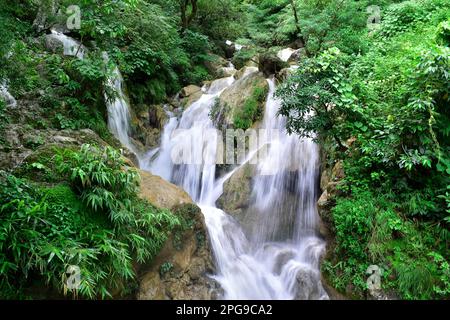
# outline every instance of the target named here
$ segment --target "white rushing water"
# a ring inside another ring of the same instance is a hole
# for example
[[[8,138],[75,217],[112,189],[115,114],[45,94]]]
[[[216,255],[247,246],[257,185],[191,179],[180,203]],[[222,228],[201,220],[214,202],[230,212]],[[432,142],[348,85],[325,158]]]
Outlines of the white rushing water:
[[[105,97],[108,114],[108,127],[112,134],[126,147],[131,151],[135,153],[138,158],[140,158],[140,154],[130,138],[131,134],[131,117],[129,104],[123,90],[123,79],[118,67],[114,65],[111,74],[107,80],[105,86],[112,96],[108,96],[105,90]],[[104,59],[108,64],[109,60],[108,55],[104,52]]]
[[[105,97],[108,114],[108,127],[112,134],[120,141],[122,145],[126,147],[131,151],[136,154],[138,161],[142,161],[142,156],[131,139],[131,128],[130,124],[131,120],[130,109],[128,101],[123,89],[123,78],[117,66],[112,63],[110,75],[105,84]],[[50,34],[46,36],[62,43],[64,50],[64,55],[77,57],[78,59],[83,60],[88,50],[78,41],[62,33],[52,29]],[[103,57],[106,64],[110,64],[109,58],[106,52],[103,52]]]
[[[180,118],[166,109],[169,119],[163,129],[160,146],[140,155],[131,138],[131,118],[129,105],[123,89],[123,79],[116,65],[105,86],[105,92],[116,92],[111,99],[107,97],[108,121],[109,129],[121,143],[137,155],[141,168],[181,186],[200,206],[204,215],[216,263],[217,273],[211,276],[218,281],[224,292],[223,299],[328,299],[321,283],[319,262],[326,244],[317,234],[319,220],[316,207],[318,174],[318,147],[309,139],[301,139],[285,132],[286,118],[276,116],[281,102],[274,98],[275,84],[274,79],[268,79],[269,90],[262,127],[279,133],[266,135],[264,140],[259,142],[259,147],[268,145],[268,150],[256,165],[256,174],[253,178],[250,205],[244,214],[251,215],[253,224],[243,226],[231,216],[216,207],[216,202],[223,192],[223,185],[242,165],[236,166],[220,178],[216,177],[216,159],[222,137],[218,134],[210,117],[211,109],[222,92],[233,84],[236,79],[232,76],[216,80],[202,88],[203,96],[186,108]],[[64,44],[64,54],[83,59],[86,51],[77,41],[53,30],[50,36]],[[0,94],[13,105],[14,100],[5,86],[0,86]],[[280,59],[287,61],[294,50],[286,49],[279,52]],[[259,70],[254,67],[247,67],[240,77],[246,77]],[[231,64],[223,70],[225,74],[236,74]],[[245,161],[254,158],[258,150],[251,150]],[[108,62],[107,54],[104,60]]]
[[[269,90],[262,127],[266,129],[278,129],[281,133],[277,135],[269,135],[259,145],[269,145],[268,152],[258,161],[256,175],[253,179],[251,201],[247,214],[253,215],[255,223],[246,229],[229,215],[216,207],[215,202],[222,195],[224,182],[240,167],[237,166],[223,176],[216,179],[216,160],[220,138],[209,115],[217,97],[236,80],[232,76],[216,80],[202,88],[203,95],[185,110],[180,118],[166,110],[169,118],[163,129],[160,146],[142,155],[136,149],[130,136],[130,109],[123,87],[123,80],[118,68],[114,67],[106,85],[106,90],[115,92],[114,98],[107,98],[108,124],[111,131],[121,143],[138,155],[141,168],[181,186],[200,206],[204,215],[216,262],[217,273],[213,276],[224,290],[223,299],[328,299],[327,295],[321,285],[319,267],[319,261],[326,244],[317,236],[318,216],[316,210],[318,170],[318,147],[310,140],[287,135],[285,130],[286,120],[276,115],[281,103],[273,95],[275,88],[274,80],[268,78]],[[83,59],[86,51],[78,42],[62,34],[52,32],[52,36],[64,43],[64,53]],[[244,70],[242,78],[258,71],[255,67]],[[288,50],[280,54],[285,61],[289,58]],[[251,150],[246,161],[252,158],[258,150]],[[231,64],[226,71],[231,74],[235,73]],[[189,159],[188,163],[178,163],[177,159]],[[1,88],[2,95],[8,91]]]
[[[316,210],[318,167],[318,147],[310,140],[300,140],[296,135],[288,136],[285,131],[285,118],[275,116],[281,104],[274,97],[275,85],[273,80],[268,79],[270,89],[265,112],[263,127],[267,129],[280,129],[279,135],[268,136],[269,150],[266,156],[257,163],[258,173],[254,179],[251,204],[248,210],[257,217],[247,234],[236,221],[224,212],[214,207],[214,203],[210,203],[202,207],[217,262],[218,272],[215,278],[221,285],[225,292],[224,299],[327,299],[328,297],[321,284],[319,266],[320,257],[325,248],[325,244],[316,234],[318,214]]]
[[[204,93],[199,99],[186,109],[178,123],[171,119],[164,129],[161,146],[154,161],[143,165],[143,168],[170,181],[174,182],[188,192],[195,201],[202,202],[208,197],[209,193],[214,187],[216,168],[215,164],[218,141],[218,137],[214,125],[209,116],[210,111],[217,97],[229,86],[235,81],[233,76],[213,81],[208,88],[205,87],[202,89]],[[181,161],[183,159],[188,161]]]
[[[86,50],[84,46],[74,39],[64,34],[53,29],[52,29],[50,34],[47,35],[47,37],[52,38],[58,41],[63,44],[64,55],[71,56],[75,56],[80,59],[83,59],[85,55]]]
[[[223,191],[223,184],[239,167],[216,180],[216,166],[208,160],[216,159],[218,142],[209,113],[217,97],[235,81],[232,77],[214,81],[209,88],[203,88],[204,95],[184,112],[178,122],[172,118],[164,129],[161,147],[156,151],[151,152],[153,160],[144,168],[171,181],[184,188],[201,207],[207,225],[216,262],[217,274],[212,276],[221,284],[224,291],[223,299],[327,299],[328,297],[321,284],[319,266],[320,257],[324,250],[326,244],[317,236],[318,216],[316,209],[318,172],[318,148],[310,139],[300,139],[294,135],[288,136],[285,129],[286,118],[276,116],[281,103],[273,95],[275,88],[274,80],[268,78],[269,92],[263,123],[264,129],[276,129],[279,134],[270,135],[259,145],[270,144],[266,157],[259,159],[257,166],[257,174],[254,178],[249,214],[256,216],[255,223],[249,228],[244,228],[232,217],[216,207],[215,203]],[[173,155],[186,157],[186,151],[191,157],[191,164],[173,164]]]
[[[6,81],[4,81],[0,83],[0,98],[2,98],[5,102],[7,107],[14,108],[17,106],[17,102],[13,95],[8,91],[8,85]]]

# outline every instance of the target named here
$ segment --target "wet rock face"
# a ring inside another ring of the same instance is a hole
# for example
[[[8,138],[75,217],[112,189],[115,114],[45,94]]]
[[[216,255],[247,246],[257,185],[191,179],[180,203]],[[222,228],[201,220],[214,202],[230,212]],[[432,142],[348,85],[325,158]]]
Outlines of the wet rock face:
[[[158,300],[179,299],[195,300],[204,299],[208,300],[218,298],[219,285],[207,276],[214,273],[214,265],[203,215],[185,191],[159,177],[141,171],[141,196],[160,208],[170,209],[190,227],[173,230],[162,249],[154,259],[147,265],[139,267],[140,283],[137,298],[141,300]]]
[[[288,63],[283,61],[278,57],[274,54],[264,53],[266,54],[261,54],[259,58],[259,68],[264,74],[267,77],[278,74],[282,69],[289,67]]]
[[[201,88],[197,86],[193,85],[191,85],[184,87],[180,92],[180,97],[183,98],[188,97],[197,92],[201,91]]]
[[[107,145],[95,132],[89,129],[75,130],[69,130],[35,129],[31,130],[26,125],[16,124],[10,124],[5,129],[4,143],[0,145],[0,168],[5,169],[13,169],[19,166],[30,157],[46,149],[56,147],[61,148],[78,147],[85,143],[100,145]]]
[[[225,59],[222,57],[214,54],[210,54],[210,58],[212,58],[204,62],[205,67],[206,67],[210,74],[217,76],[219,76],[220,69],[228,66],[229,62]]]
[[[62,42],[55,38],[50,35],[47,35],[45,38],[45,46],[48,51],[52,53],[61,54],[63,54],[64,50],[64,46]]]
[[[140,170],[141,183],[140,184],[140,197],[147,200],[154,205],[158,207],[163,208],[170,209],[178,205],[185,204],[193,204],[192,200],[186,192],[180,188],[175,185],[168,182],[158,176],[153,175],[145,171]]]
[[[141,148],[143,152],[150,149],[158,146],[163,128],[167,120],[167,115],[162,105],[140,105],[136,108],[143,111],[136,112],[132,112],[132,137],[135,142],[135,144]]]
[[[217,201],[218,207],[222,209],[239,220],[243,220],[242,216],[250,203],[251,189],[252,178],[255,173],[255,165],[247,164],[238,169],[224,184],[223,189],[223,193]]]
[[[232,59],[237,50],[236,49],[236,45],[234,44],[229,44],[231,45],[226,45],[225,50],[225,55],[227,59]]]
[[[221,94],[219,98],[220,109],[222,113],[221,116],[221,122],[216,124],[219,128],[233,126],[234,124],[234,118],[236,114],[242,111],[247,101],[252,98],[255,89],[260,88],[261,90],[268,91],[268,84],[263,74],[259,72],[250,72],[250,73],[236,81]],[[260,103],[259,108],[262,115],[264,112],[264,103]]]
[[[296,279],[298,290],[296,291],[295,300],[309,300],[314,299],[312,300],[324,299],[326,294],[320,282],[320,274],[313,270],[306,268],[302,268],[297,271]]]

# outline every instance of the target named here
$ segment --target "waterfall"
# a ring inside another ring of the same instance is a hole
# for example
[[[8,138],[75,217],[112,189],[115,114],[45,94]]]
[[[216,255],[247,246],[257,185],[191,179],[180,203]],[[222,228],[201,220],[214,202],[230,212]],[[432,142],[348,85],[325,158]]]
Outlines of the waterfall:
[[[114,66],[105,86],[105,96],[107,103],[109,129],[122,144],[138,156],[141,168],[181,186],[202,208],[217,266],[217,274],[211,275],[224,289],[224,299],[327,299],[328,297],[321,284],[319,266],[320,257],[326,245],[317,235],[318,217],[316,210],[318,170],[318,147],[309,139],[301,139],[285,132],[286,118],[276,116],[281,103],[273,95],[275,91],[275,81],[268,78],[269,90],[262,127],[271,130],[279,130],[277,135],[268,134],[260,144],[268,146],[268,152],[259,160],[253,182],[249,213],[256,216],[255,224],[247,231],[233,218],[214,204],[223,192],[223,184],[239,167],[216,179],[216,161],[222,136],[216,130],[210,118],[210,112],[216,100],[224,90],[233,84],[235,80],[233,76],[216,80],[202,88],[203,95],[188,107],[179,118],[166,110],[169,120],[164,127],[160,147],[150,150],[145,154],[139,153],[131,138],[131,118],[129,105],[123,89],[123,80],[118,67]],[[64,54],[83,59],[86,51],[77,41],[53,30],[50,36],[64,44]],[[293,50],[283,50],[279,54],[283,61],[288,59]],[[247,77],[258,69],[254,67],[244,70],[242,77]],[[6,97],[6,86],[0,86],[2,95]],[[235,69],[231,64],[226,71],[233,74]],[[259,150],[251,150],[248,160]],[[106,92],[114,92],[112,99]],[[110,61],[104,53],[105,62]]]
[[[113,65],[112,71],[106,82],[105,86],[108,90],[105,90],[105,98],[108,115],[108,127],[111,132],[119,141],[139,158],[140,154],[130,137],[131,135],[131,117],[129,104],[123,90],[123,78],[117,66]],[[110,62],[109,61],[108,55],[104,52],[103,56],[106,63]],[[106,91],[113,92],[113,97],[109,97],[106,93]]]
[[[108,127],[111,132],[120,142],[137,156],[139,162],[141,162],[142,156],[138,149],[132,141],[130,137],[131,133],[131,128],[130,124],[131,120],[130,109],[128,101],[123,89],[123,78],[117,66],[113,63],[111,70],[111,72],[105,83],[105,98],[108,115]],[[61,43],[64,49],[64,55],[77,57],[79,59],[83,60],[87,52],[86,48],[76,40],[62,33],[52,29],[50,34],[47,35],[48,38],[53,39]],[[103,58],[106,64],[110,64],[110,61],[107,53],[103,51]]]
[[[216,80],[202,88],[202,96],[185,109],[180,118],[166,110],[169,120],[164,127],[160,146],[143,154],[139,153],[130,136],[131,130],[130,109],[123,88],[123,78],[115,65],[105,87],[105,95],[107,103],[109,128],[119,141],[138,156],[141,168],[172,182],[186,190],[202,209],[216,262],[217,273],[211,276],[220,284],[224,291],[223,299],[329,299],[320,281],[320,258],[325,248],[325,243],[318,235],[318,214],[316,210],[318,171],[318,148],[311,139],[303,139],[286,133],[286,118],[276,116],[281,104],[274,96],[275,84],[274,79],[267,79],[269,89],[262,126],[268,133],[258,144],[266,146],[268,150],[258,161],[253,179],[250,203],[247,213],[255,217],[255,223],[249,228],[243,228],[236,219],[216,207],[216,201],[223,192],[223,185],[241,166],[235,168],[221,177],[216,178],[216,159],[219,154],[222,136],[216,129],[210,118],[210,113],[217,99],[236,79],[232,76]],[[86,51],[77,41],[53,30],[50,36],[64,44],[64,54],[83,59]],[[286,49],[279,52],[280,59],[287,61],[292,54],[293,49]],[[243,79],[258,70],[254,66],[243,70]],[[250,150],[247,161],[257,154],[258,150]],[[232,64],[225,71],[230,74],[236,73]],[[108,98],[106,92],[115,91],[113,98]],[[6,87],[0,87],[2,95],[6,95]],[[109,60],[105,53],[105,62]]]
[[[141,169],[151,172],[158,172],[159,176],[168,181],[170,181],[172,177],[173,166],[171,158],[172,139],[173,131],[177,128],[178,124],[178,118],[171,112],[166,111],[169,118],[168,122],[164,126],[161,139],[160,147],[151,150],[146,154],[141,162]],[[157,156],[155,160],[155,155]]]
[[[186,109],[178,122],[177,129],[175,120],[165,127],[161,146],[156,152],[151,152],[154,160],[145,167],[154,174],[160,175],[184,188],[199,205],[204,215],[216,261],[217,274],[211,276],[220,284],[224,291],[223,299],[329,299],[321,284],[319,260],[325,248],[325,242],[317,236],[318,214],[316,210],[318,171],[318,148],[311,139],[302,139],[294,135],[288,135],[285,128],[287,119],[276,116],[281,103],[274,97],[275,85],[274,79],[268,79],[269,90],[262,127],[269,130],[276,130],[279,134],[268,134],[262,144],[269,145],[268,152],[258,163],[253,185],[249,212],[257,216],[256,222],[249,231],[245,231],[237,221],[225,212],[217,208],[215,203],[223,191],[223,184],[239,167],[219,179],[215,178],[215,163],[207,161],[216,158],[219,138],[209,117],[210,111],[216,98],[228,87],[235,81],[231,77],[216,80],[207,88],[203,88],[203,96]],[[185,159],[191,156],[190,163],[175,164],[171,161],[179,157]],[[258,150],[251,150],[248,160]]]
[[[17,102],[13,95],[8,91],[8,85],[6,81],[2,81],[4,82],[0,83],[0,98],[2,98],[5,102],[7,107],[14,108],[17,106]]]
[[[213,203],[202,206],[217,261],[218,272],[215,278],[221,285],[225,292],[224,299],[327,299],[328,297],[321,284],[319,266],[320,257],[325,248],[325,243],[316,234],[318,215],[316,210],[318,170],[318,149],[311,139],[300,139],[294,135],[288,135],[285,129],[286,119],[276,115],[281,103],[274,98],[275,84],[272,79],[268,79],[270,89],[263,122],[264,129],[277,129],[281,132],[277,135],[267,135],[267,142],[271,144],[266,156],[257,163],[257,174],[254,178],[251,206],[248,210],[257,216],[257,223],[252,226],[251,233],[245,235],[238,223],[224,212],[214,207]]]
[[[53,29],[52,29],[50,34],[47,35],[48,38],[51,38],[63,43],[64,55],[71,56],[75,56],[80,59],[83,59],[85,55],[86,50],[84,46],[74,39],[64,34]]]
[[[144,168],[155,174],[175,183],[183,188],[197,202],[203,202],[208,196],[214,185],[216,168],[215,161],[219,136],[209,115],[211,109],[214,104],[217,97],[228,87],[235,81],[233,76],[213,81],[209,86],[201,89],[205,93],[195,102],[184,111],[176,129],[174,127],[175,121],[166,125],[164,129],[163,137],[161,147],[155,160],[150,164],[144,164]],[[173,162],[173,158],[180,159],[179,163]]]

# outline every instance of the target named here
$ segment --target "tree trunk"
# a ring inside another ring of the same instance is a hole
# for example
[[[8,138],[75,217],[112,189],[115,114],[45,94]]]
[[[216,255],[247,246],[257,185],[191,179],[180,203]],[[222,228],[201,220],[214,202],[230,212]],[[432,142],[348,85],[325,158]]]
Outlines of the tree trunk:
[[[197,4],[197,0],[180,0],[181,18],[181,22],[182,32],[184,32],[189,26],[197,14],[198,8]],[[188,17],[187,12],[189,5],[191,5],[191,12]]]
[[[294,15],[296,28],[299,39],[302,44],[303,48],[304,47],[306,46],[306,42],[301,30],[299,20],[297,9],[295,5],[295,1],[294,0],[290,0],[291,5],[293,12]]]

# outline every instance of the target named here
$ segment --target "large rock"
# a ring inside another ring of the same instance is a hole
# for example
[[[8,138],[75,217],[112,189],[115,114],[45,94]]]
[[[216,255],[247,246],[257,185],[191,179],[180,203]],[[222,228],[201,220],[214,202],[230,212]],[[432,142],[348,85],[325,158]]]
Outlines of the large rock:
[[[134,140],[137,140],[137,145],[141,145],[143,151],[157,147],[159,144],[162,131],[168,117],[162,105],[140,105],[136,108],[141,112],[132,112],[132,136]]]
[[[200,99],[203,94],[203,92],[202,91],[198,91],[185,98],[180,101],[180,105],[185,109],[192,105],[195,102]]]
[[[178,96],[179,105],[183,107],[184,108],[188,107],[202,96],[203,93],[200,87],[195,85],[191,85],[184,87],[180,92]]]
[[[236,49],[236,45],[233,43],[229,44],[227,44],[225,48],[225,55],[227,59],[232,59],[237,50]]]
[[[340,194],[340,190],[338,188],[341,180],[345,178],[345,175],[342,161],[338,161],[331,169],[329,167],[328,169],[324,168],[320,180],[320,185],[322,193],[317,202],[318,212],[321,219],[319,230],[323,237],[329,241],[332,241],[332,236],[331,232],[333,223],[330,210],[334,204],[334,198]]]
[[[158,207],[170,209],[175,214],[185,221],[189,228],[179,228],[173,231],[160,252],[148,265],[142,266],[138,270],[140,282],[137,298],[143,300],[160,300],[175,299],[198,300],[196,299],[208,300],[217,298],[219,287],[217,283],[207,276],[214,273],[214,267],[203,215],[198,207],[192,201],[188,194],[180,188],[158,177],[146,172],[141,171],[141,185],[140,196]]]
[[[299,48],[301,49],[298,49],[293,52],[288,60],[288,61],[290,64],[294,64],[298,63],[298,61],[302,58],[306,56],[306,53],[304,48]]]
[[[234,124],[234,118],[237,113],[241,112],[247,100],[251,99],[256,88],[260,88],[266,92],[268,91],[268,84],[263,74],[259,72],[255,72],[241,78],[235,82],[222,93],[219,98],[219,102],[222,109],[222,123],[217,124],[223,126],[230,126]],[[264,102],[259,102],[260,114],[264,114]]]
[[[217,77],[220,77],[219,73],[222,68],[224,68],[228,67],[229,62],[225,59],[224,58],[214,54],[209,54],[209,59],[205,61],[204,66],[205,64],[205,66],[209,72],[211,74]]]
[[[327,166],[324,160],[322,166],[322,172],[320,180],[320,186],[322,193],[317,202],[318,213],[320,217],[319,233],[323,236],[327,243],[326,251],[321,260],[331,261],[335,260],[334,254],[336,246],[334,232],[335,234],[334,224],[331,211],[333,206],[335,203],[335,198],[339,193],[337,187],[342,179],[346,177],[343,168],[343,162],[339,161],[332,166]],[[342,300],[347,298],[336,290],[331,284],[326,274],[322,274],[321,281],[324,288],[332,300]],[[326,156],[322,149],[322,158],[326,160]]]
[[[140,173],[141,178],[140,191],[140,196],[150,202],[154,205],[161,208],[166,208],[170,209],[178,205],[183,204],[191,204],[194,202],[192,200],[186,192],[177,186],[166,181],[160,177],[141,170]]]
[[[180,97],[183,98],[188,97],[197,92],[201,91],[201,88],[195,85],[189,85],[185,87],[180,91]]]
[[[78,147],[86,143],[102,146],[106,146],[108,144],[100,138],[95,132],[89,129],[75,130],[33,129],[26,125],[17,124],[9,124],[5,129],[5,143],[0,145],[0,168],[9,169],[13,169],[21,165],[26,159],[40,150],[56,146],[60,148]]]
[[[148,113],[144,112],[141,116],[144,120],[147,120],[145,117],[148,115],[148,119],[147,123],[150,127],[158,129],[162,129],[167,119],[167,115],[165,111],[162,106],[158,105],[154,105],[156,106],[151,106],[148,111]]]
[[[246,164],[240,168],[223,184],[223,192],[217,202],[219,208],[223,209],[223,210],[236,218],[240,223],[244,222],[244,214],[250,202],[252,179],[255,174],[255,165],[250,164]]]
[[[264,74],[264,75],[268,77],[268,76],[275,75],[283,69],[289,67],[288,63],[283,61],[275,54],[268,53],[264,53],[259,56],[259,68]]]
[[[45,46],[48,51],[52,53],[63,54],[64,50],[64,46],[63,43],[52,35],[51,34],[47,34],[45,38]]]
[[[240,79],[249,76],[250,74],[258,72],[259,70],[257,66],[245,66],[242,68],[234,74],[235,79],[239,80]]]

